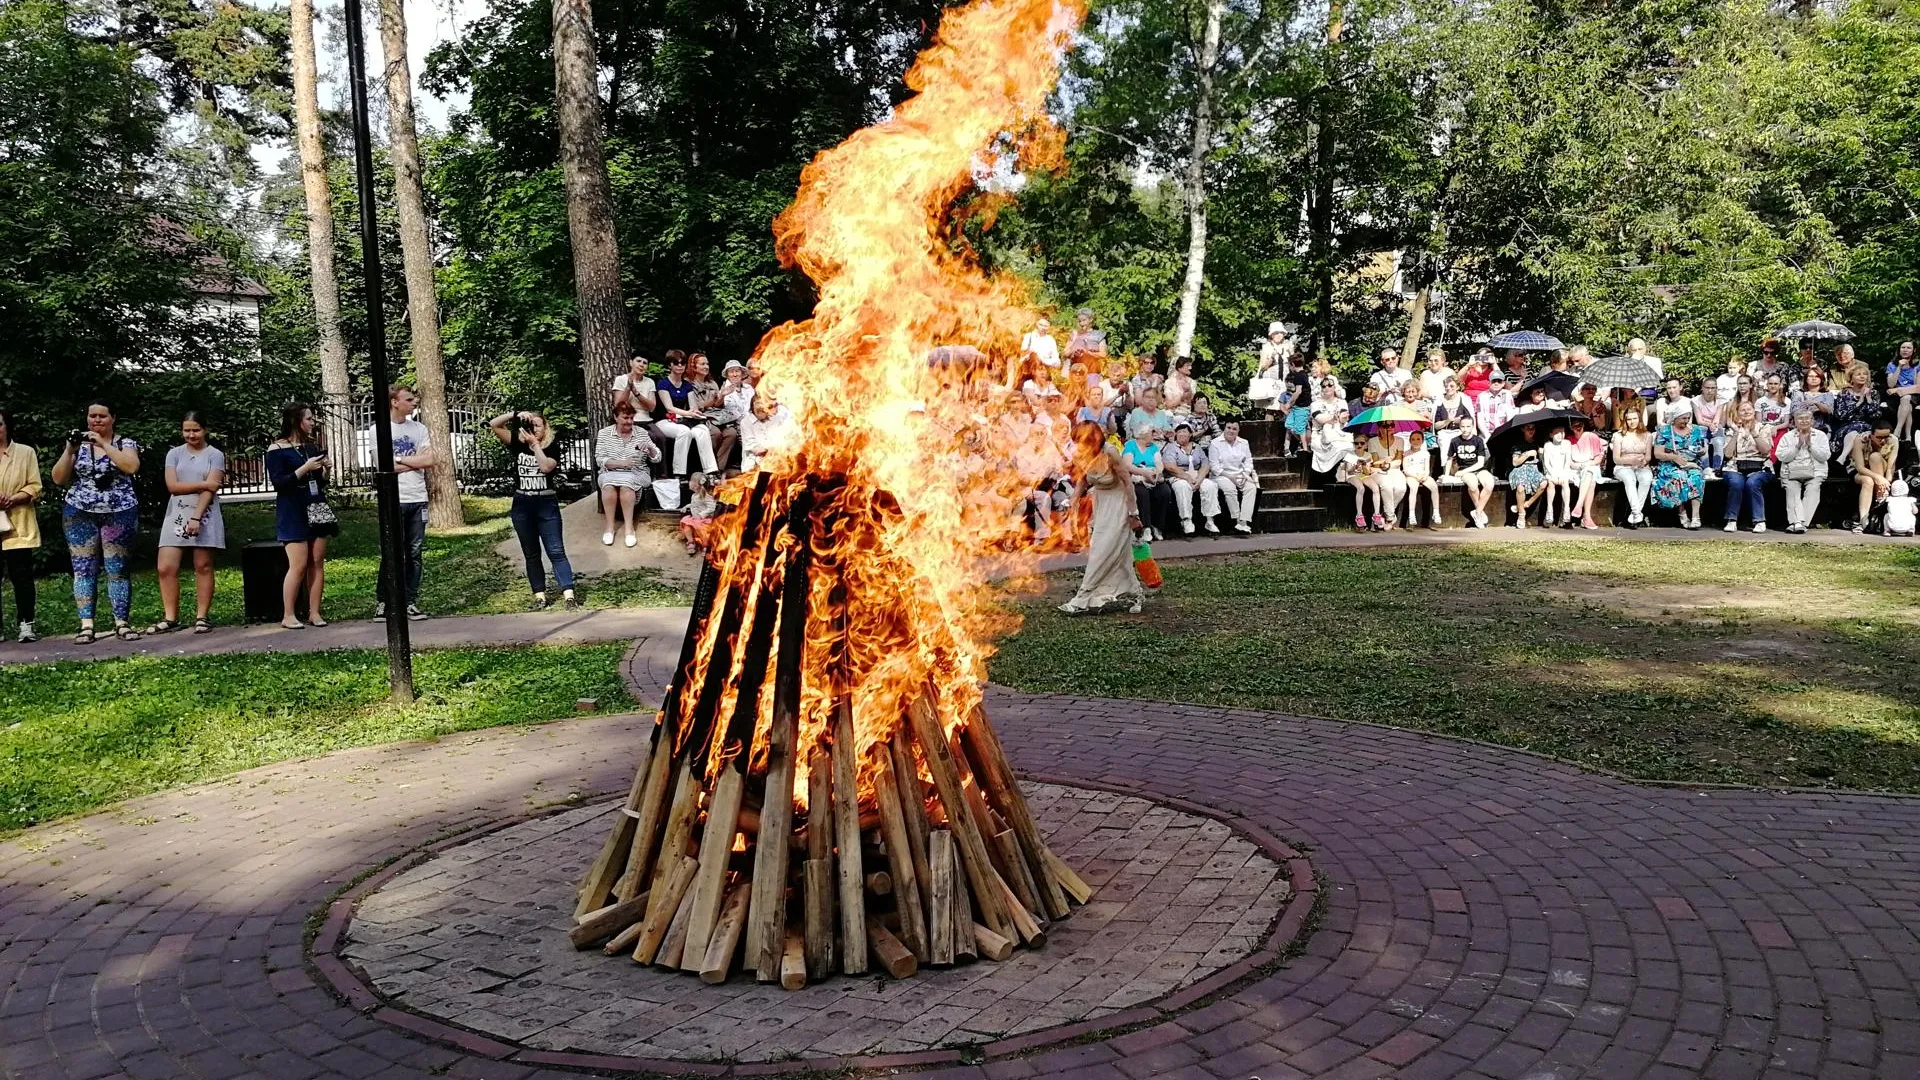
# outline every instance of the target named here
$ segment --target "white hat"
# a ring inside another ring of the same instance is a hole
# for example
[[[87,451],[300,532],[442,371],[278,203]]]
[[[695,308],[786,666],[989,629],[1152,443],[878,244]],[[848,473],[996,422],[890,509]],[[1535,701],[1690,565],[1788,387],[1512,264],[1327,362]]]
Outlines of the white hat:
[[[746,365],[736,359],[728,361],[723,368],[723,375],[727,372],[735,369],[748,370]]]
[[[1287,332],[1284,322],[1274,321],[1269,324],[1267,333],[1269,337],[1277,333],[1284,334]]]
[[[1894,497],[1903,497],[1907,495],[1909,487],[1905,480],[1895,479],[1889,488],[1890,494]]]

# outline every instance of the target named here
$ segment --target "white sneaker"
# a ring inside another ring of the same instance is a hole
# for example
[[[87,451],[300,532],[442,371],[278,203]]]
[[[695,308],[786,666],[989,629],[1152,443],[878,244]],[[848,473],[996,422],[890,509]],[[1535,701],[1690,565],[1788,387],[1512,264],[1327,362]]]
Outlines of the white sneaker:
[[[1208,519],[1204,524],[1204,530],[1208,533],[1214,535],[1218,535],[1220,531],[1217,525],[1212,519]]]
[[[1191,520],[1183,520],[1181,523],[1182,534],[1185,536],[1191,536],[1195,533],[1195,528]]]
[[[603,545],[610,546],[614,543],[614,533],[610,531],[602,533],[601,541]]]
[[[1756,534],[1762,534],[1767,532],[1767,524],[1763,521],[1759,521],[1754,524],[1751,531]]]
[[[1234,527],[1236,532],[1247,534],[1251,534],[1253,530],[1250,524],[1245,522],[1237,522]]]
[[[630,532],[626,533],[624,542],[626,547],[631,548],[635,547],[637,543],[637,537],[635,533]]]
[[[1729,519],[1725,523],[1723,532],[1733,533],[1738,531],[1738,524],[1737,520]]]
[[[19,624],[17,641],[24,644],[38,641],[39,637],[35,631],[33,621],[24,621]]]

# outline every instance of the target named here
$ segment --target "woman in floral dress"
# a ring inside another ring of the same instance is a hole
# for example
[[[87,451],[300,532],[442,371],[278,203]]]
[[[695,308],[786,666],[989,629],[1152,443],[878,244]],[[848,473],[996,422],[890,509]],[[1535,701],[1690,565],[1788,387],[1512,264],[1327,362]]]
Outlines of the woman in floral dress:
[[[1680,412],[1675,415],[1671,423],[1660,428],[1654,439],[1654,456],[1660,463],[1656,472],[1653,489],[1654,502],[1665,508],[1681,510],[1681,527],[1692,530],[1700,529],[1700,507],[1705,488],[1703,465],[1708,452],[1708,437],[1705,430],[1695,425],[1690,412]]]

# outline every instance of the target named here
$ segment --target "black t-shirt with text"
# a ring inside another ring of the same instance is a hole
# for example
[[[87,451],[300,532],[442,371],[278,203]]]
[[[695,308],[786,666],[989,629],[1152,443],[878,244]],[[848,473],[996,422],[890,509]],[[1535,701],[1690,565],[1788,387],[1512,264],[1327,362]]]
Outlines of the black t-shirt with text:
[[[1485,440],[1481,435],[1457,437],[1452,443],[1450,451],[1452,459],[1460,469],[1470,468],[1482,462],[1486,456]]]

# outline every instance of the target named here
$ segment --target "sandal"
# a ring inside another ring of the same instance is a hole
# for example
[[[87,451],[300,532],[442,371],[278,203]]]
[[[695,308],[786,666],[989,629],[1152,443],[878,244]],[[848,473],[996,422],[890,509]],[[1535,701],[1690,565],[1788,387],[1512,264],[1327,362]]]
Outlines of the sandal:
[[[176,620],[163,619],[148,628],[145,632],[150,635],[156,635],[174,632],[182,629],[182,624]]]
[[[97,640],[97,631],[92,627],[83,627],[74,635],[73,643],[77,645],[91,645]]]
[[[212,630],[213,625],[208,618],[197,618],[193,624],[192,633],[197,634],[204,634],[208,633]]]
[[[114,636],[119,640],[131,642],[140,640],[142,635],[126,622],[116,623],[113,632]]]

